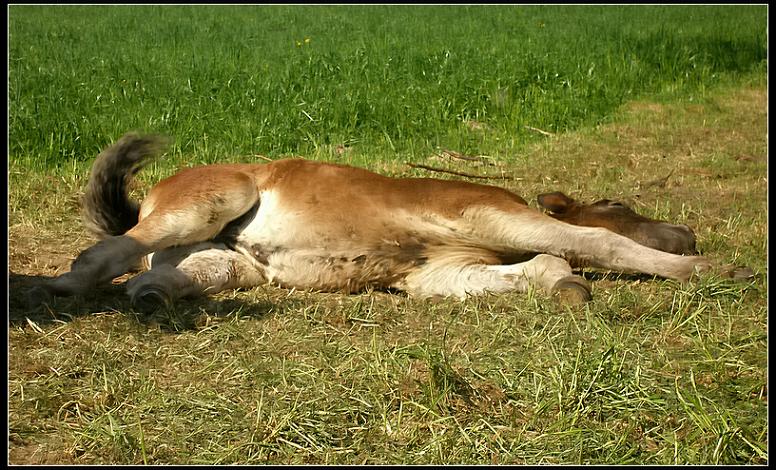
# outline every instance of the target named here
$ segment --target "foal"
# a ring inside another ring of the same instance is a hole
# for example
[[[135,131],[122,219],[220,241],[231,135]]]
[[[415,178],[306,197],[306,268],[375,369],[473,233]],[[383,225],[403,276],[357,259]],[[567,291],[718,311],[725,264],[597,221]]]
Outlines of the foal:
[[[135,307],[146,310],[171,305],[177,298],[269,283],[291,288],[352,292],[368,288],[398,289],[419,297],[476,295],[488,292],[524,291],[531,285],[550,293],[559,293],[571,302],[590,300],[590,284],[572,271],[571,265],[596,267],[623,272],[640,272],[683,281],[711,266],[704,257],[679,255],[694,253],[694,235],[687,229],[647,219],[625,219],[607,203],[587,227],[562,213],[546,194],[539,201],[556,212],[553,217],[530,208],[520,196],[501,188],[465,182],[422,178],[393,178],[348,166],[297,159],[280,160],[264,164],[216,164],[185,169],[155,185],[140,205],[128,197],[128,185],[133,176],[163,148],[164,138],[127,134],[96,158],[83,201],[85,226],[102,241],[82,252],[73,263],[71,271],[49,281],[37,291],[45,296],[83,294],[127,272],[142,260],[147,270],[129,281],[126,287]],[[634,226],[640,234],[675,233],[683,241],[667,248],[633,236]]]

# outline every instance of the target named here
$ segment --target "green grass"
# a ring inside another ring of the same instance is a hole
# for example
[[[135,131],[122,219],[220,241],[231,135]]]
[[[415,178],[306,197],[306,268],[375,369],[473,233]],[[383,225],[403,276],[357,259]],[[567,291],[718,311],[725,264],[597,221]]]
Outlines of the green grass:
[[[9,462],[13,464],[466,464],[763,464],[768,462],[767,375],[767,115],[765,6],[627,7],[113,7],[11,6],[9,10]],[[144,316],[133,311],[120,284],[83,297],[57,299],[48,309],[30,311],[25,304],[26,287],[68,269],[75,254],[94,243],[79,224],[78,201],[93,157],[104,146],[129,129],[163,132],[177,139],[169,157],[139,175],[138,193],[176,168],[209,161],[264,161],[252,155],[288,155],[351,162],[393,175],[453,176],[408,168],[404,160],[480,175],[506,174],[514,180],[490,180],[531,200],[541,192],[560,190],[585,201],[606,197],[625,201],[642,214],[691,225],[698,236],[698,248],[716,264],[735,263],[752,267],[759,276],[743,283],[710,276],[688,284],[590,271],[594,300],[572,310],[537,292],[431,302],[380,292],[351,295],[292,291],[266,286],[180,302],[174,309]],[[437,155],[443,149],[491,157],[485,166]],[[672,172],[663,187],[647,184]],[[549,138],[524,126],[554,132]]]
[[[624,101],[646,95],[703,99],[707,88],[751,72],[761,77],[767,61],[765,6],[604,7],[448,6],[247,6],[225,7],[131,6],[12,6],[9,10],[9,155],[45,166],[66,164],[67,160],[87,160],[129,128],[169,134],[178,140],[173,153],[209,162],[235,155],[327,154],[337,144],[353,146],[364,160],[376,152],[388,158],[418,158],[439,147],[514,151],[538,137],[524,126],[560,133],[602,121]],[[464,122],[471,120],[487,124],[496,134],[496,145],[471,134]]]

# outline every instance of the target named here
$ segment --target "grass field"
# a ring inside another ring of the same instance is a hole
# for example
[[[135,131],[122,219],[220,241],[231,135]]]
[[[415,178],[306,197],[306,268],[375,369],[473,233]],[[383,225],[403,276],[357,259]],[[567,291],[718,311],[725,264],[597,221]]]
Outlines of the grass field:
[[[756,70],[762,77],[766,64],[765,7],[398,7],[394,6],[236,7],[65,7],[15,6],[10,8],[9,113],[10,154],[36,165],[61,165],[72,160],[87,160],[129,128],[167,133],[178,138],[174,155],[189,162],[192,155],[204,162],[235,155],[321,154],[341,144],[388,158],[421,157],[441,146],[465,151],[510,153],[536,137],[525,125],[557,133],[600,122],[625,101],[644,95],[703,99],[707,88]],[[494,134],[490,140],[472,136],[467,121],[485,122]]]
[[[484,463],[547,464],[763,464],[768,462],[767,377],[767,6],[600,7],[377,7],[187,7],[13,6],[9,7],[9,416],[9,462],[15,464],[358,463],[379,464]],[[583,274],[593,281],[593,302],[572,310],[537,292],[432,302],[377,291],[354,295],[293,291],[267,286],[181,302],[172,310],[144,316],[131,310],[120,283],[80,298],[64,298],[39,311],[26,308],[24,290],[42,279],[67,271],[74,255],[94,242],[81,228],[77,203],[98,150],[130,129],[166,133],[177,142],[167,157],[140,175],[137,192],[180,167],[211,161],[260,161],[292,155],[357,164],[390,175],[454,176],[407,167],[407,161],[477,175],[512,177],[490,180],[531,200],[540,192],[562,190],[587,202],[602,196],[625,201],[642,214],[688,224],[696,230],[699,250],[716,263],[750,265],[759,275],[744,283],[710,276],[689,284],[589,270]],[[451,152],[488,157],[483,165],[449,158]]]

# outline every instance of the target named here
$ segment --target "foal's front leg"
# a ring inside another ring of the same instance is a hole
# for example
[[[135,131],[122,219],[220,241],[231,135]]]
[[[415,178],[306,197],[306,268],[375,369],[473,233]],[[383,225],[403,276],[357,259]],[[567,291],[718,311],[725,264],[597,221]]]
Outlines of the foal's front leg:
[[[190,246],[167,249],[152,255],[152,268],[127,282],[127,290],[134,307],[142,311],[150,311],[160,307],[170,307],[179,298],[217,293],[224,290],[245,287],[251,287],[265,283],[266,278],[262,270],[247,256],[231,249],[220,243],[207,242]]]
[[[624,273],[643,273],[686,282],[696,274],[710,270],[711,263],[703,256],[684,256],[660,251],[639,244],[633,240],[600,227],[586,227],[573,225],[556,220],[546,215],[523,208],[511,212],[507,212],[485,207],[478,207],[466,213],[472,232],[498,246],[506,246],[518,252],[530,252],[545,253],[570,260],[579,265],[607,269]]]

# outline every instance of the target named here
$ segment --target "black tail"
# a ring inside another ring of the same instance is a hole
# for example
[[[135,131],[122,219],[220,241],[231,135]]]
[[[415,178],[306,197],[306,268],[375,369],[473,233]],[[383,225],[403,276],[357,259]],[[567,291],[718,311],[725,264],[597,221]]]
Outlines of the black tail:
[[[170,140],[160,136],[143,136],[129,132],[123,136],[114,144],[100,153],[93,164],[91,175],[82,200],[83,220],[86,229],[100,239],[123,234],[138,223],[139,204],[128,197],[128,186],[133,176],[146,164],[161,152]]]

